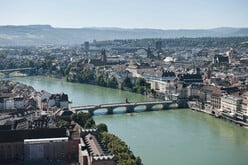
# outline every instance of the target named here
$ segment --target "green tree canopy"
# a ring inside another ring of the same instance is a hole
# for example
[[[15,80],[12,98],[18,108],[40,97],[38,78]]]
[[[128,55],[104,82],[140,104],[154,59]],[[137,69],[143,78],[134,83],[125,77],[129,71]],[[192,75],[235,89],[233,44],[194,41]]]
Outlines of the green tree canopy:
[[[113,76],[107,79],[107,87],[114,88],[118,88],[118,84],[117,79]]]
[[[133,87],[133,85],[130,78],[128,77],[126,77],[123,81],[121,87],[122,85],[122,89],[127,88],[132,89]]]
[[[140,158],[138,157],[136,158],[132,152],[126,144],[126,143],[116,136],[112,134],[106,132],[102,132],[101,135],[103,144],[105,145],[109,153],[114,154],[117,162],[117,165],[141,165],[142,163]]]
[[[104,132],[108,132],[108,129],[106,124],[102,123],[101,123],[96,126],[97,130],[101,133]]]
[[[92,117],[92,114],[88,113],[86,113],[80,112],[82,113],[74,114],[72,116],[72,120],[78,123],[81,127],[86,128],[92,128],[92,127],[95,123]]]

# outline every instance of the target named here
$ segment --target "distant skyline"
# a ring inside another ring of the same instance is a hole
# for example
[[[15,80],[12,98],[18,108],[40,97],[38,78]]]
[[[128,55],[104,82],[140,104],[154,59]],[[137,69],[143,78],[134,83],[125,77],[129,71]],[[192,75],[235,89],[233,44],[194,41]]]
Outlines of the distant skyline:
[[[248,0],[0,0],[0,25],[32,25],[37,24],[42,25],[46,24],[55,27],[75,28],[92,27],[109,27],[132,28],[174,29],[204,29],[220,27],[248,27]]]

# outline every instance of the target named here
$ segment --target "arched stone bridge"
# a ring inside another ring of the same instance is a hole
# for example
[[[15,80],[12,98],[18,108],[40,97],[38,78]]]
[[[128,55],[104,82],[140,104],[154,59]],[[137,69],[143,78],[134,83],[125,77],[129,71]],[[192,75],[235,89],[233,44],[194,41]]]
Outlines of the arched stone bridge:
[[[125,108],[125,112],[127,113],[131,113],[134,112],[136,107],[144,107],[144,110],[149,111],[150,111],[154,109],[161,109],[159,110],[166,109],[170,109],[172,105],[177,107],[178,108],[185,108],[176,102],[170,101],[151,101],[147,102],[147,101],[145,102],[137,102],[119,103],[105,104],[95,105],[79,106],[73,107],[72,106],[70,110],[75,113],[77,113],[81,111],[87,111],[92,114],[94,114],[95,111],[105,109],[107,110],[107,114],[113,114],[114,110],[118,108]]]

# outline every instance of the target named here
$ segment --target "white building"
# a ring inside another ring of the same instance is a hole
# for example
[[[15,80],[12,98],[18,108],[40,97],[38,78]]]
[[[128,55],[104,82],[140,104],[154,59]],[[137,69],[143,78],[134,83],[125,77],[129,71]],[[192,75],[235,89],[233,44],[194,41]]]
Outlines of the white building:
[[[237,114],[235,113],[240,113],[242,108],[242,99],[238,97],[232,96],[228,95],[230,96],[225,96],[221,97],[221,106],[222,114],[227,115],[231,117],[233,117]]]
[[[157,92],[165,95],[165,99],[167,100],[171,100],[172,99],[172,95],[176,94],[177,93],[175,85],[173,82],[168,82],[157,80],[150,80],[148,81],[151,85],[151,89],[153,89]]]
[[[48,102],[48,108],[51,108],[55,106],[63,109],[67,109],[69,108],[69,104],[68,95],[63,93],[59,94],[53,94],[49,97]]]

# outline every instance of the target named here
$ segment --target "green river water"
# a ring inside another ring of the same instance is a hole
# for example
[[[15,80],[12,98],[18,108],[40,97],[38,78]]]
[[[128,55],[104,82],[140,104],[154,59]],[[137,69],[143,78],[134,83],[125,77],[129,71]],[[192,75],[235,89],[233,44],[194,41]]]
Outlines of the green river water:
[[[232,123],[197,112],[192,111],[188,109],[171,110],[144,112],[130,114],[96,115],[94,118],[97,123],[106,123],[110,132],[116,134],[126,142],[135,155],[139,155],[145,165],[232,165],[248,165],[248,129],[237,126]],[[38,90],[44,89],[52,93],[59,93],[63,92],[68,94],[73,106],[79,105],[100,104],[105,103],[124,102],[126,97],[131,101],[142,101],[151,100],[144,96],[132,93],[90,85],[74,83],[69,83],[62,80],[36,76],[38,77],[26,77],[12,78],[11,80],[21,82],[31,86]]]

